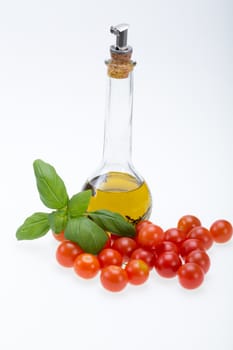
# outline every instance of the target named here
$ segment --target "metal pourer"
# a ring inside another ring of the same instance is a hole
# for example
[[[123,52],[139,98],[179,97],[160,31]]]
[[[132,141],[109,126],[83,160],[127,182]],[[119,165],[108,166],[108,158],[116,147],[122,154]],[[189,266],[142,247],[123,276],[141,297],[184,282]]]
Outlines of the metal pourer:
[[[118,24],[120,25],[112,26],[111,25],[110,31],[111,33],[116,35],[116,46],[112,45],[110,49],[111,49],[112,52],[119,53],[123,53],[123,54],[127,53],[132,52],[132,48],[131,47],[127,45],[127,38],[129,25],[127,24]]]
[[[110,52],[111,58],[105,62],[108,67],[108,74],[111,78],[120,79],[128,78],[129,74],[133,69],[136,63],[131,60],[132,51],[132,47],[127,45],[127,37],[129,25],[127,24],[120,24],[115,26],[111,26],[110,31],[112,34],[116,35],[116,45],[110,45]]]

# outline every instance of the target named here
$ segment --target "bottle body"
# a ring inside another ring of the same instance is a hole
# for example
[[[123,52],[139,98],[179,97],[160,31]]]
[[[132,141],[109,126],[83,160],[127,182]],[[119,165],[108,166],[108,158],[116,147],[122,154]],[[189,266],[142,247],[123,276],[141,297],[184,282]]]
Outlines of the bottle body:
[[[131,159],[132,147],[132,128],[133,94],[133,69],[136,63],[131,60],[132,48],[128,46],[121,49],[117,47],[111,46],[110,51],[111,55],[111,59],[106,62],[108,70],[107,92],[103,154],[101,166],[98,169],[87,181],[83,188],[92,190],[92,196],[88,210],[92,211],[101,209],[105,209],[122,214],[130,222],[135,224],[141,220],[149,218],[152,204],[151,195],[148,187],[146,183],[133,167]],[[119,26],[119,30],[127,31],[126,26]]]
[[[128,221],[135,224],[141,220],[149,218],[151,211],[151,197],[149,189],[145,181],[135,175],[127,173],[111,171],[91,179],[85,184],[84,189],[92,189],[93,196],[92,197],[88,209],[92,211],[100,209],[107,209],[125,216]]]

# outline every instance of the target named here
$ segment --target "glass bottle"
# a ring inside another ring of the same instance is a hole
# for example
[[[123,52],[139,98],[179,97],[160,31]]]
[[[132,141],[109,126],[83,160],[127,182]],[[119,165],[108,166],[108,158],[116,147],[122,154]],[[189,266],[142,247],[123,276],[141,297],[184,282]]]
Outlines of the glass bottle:
[[[125,216],[129,222],[136,223],[144,219],[148,219],[150,215],[152,203],[150,191],[146,183],[142,177],[135,169],[132,164],[131,156],[132,146],[132,121],[133,87],[133,69],[136,63],[131,60],[132,51],[132,47],[127,45],[128,24],[121,24],[110,28],[111,33],[116,34],[116,45],[110,47],[111,58],[106,63],[108,70],[108,88],[106,110],[103,157],[101,165],[87,181],[82,190],[92,189],[93,194],[89,206],[89,210],[107,209],[121,214]]]

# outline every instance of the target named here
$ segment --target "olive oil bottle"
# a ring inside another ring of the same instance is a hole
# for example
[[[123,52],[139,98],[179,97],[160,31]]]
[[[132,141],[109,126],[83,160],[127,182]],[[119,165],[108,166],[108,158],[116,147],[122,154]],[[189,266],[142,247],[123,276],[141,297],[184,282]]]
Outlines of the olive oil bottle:
[[[111,58],[106,61],[108,72],[108,91],[106,107],[105,128],[103,154],[102,164],[88,180],[82,189],[92,189],[93,194],[89,206],[89,210],[107,209],[124,215],[130,222],[135,223],[143,219],[148,219],[150,215],[152,203],[150,191],[145,181],[134,168],[131,161],[132,145],[132,113],[133,91],[133,70],[135,66],[135,62],[131,60],[132,52],[132,47],[127,45],[128,24],[121,24],[110,28],[111,33],[116,34],[116,45],[111,45],[110,50]]]

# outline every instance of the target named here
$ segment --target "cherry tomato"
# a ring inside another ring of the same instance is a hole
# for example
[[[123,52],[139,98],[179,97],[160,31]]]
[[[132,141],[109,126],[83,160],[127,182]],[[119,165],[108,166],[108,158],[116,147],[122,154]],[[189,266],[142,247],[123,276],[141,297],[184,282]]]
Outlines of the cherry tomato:
[[[158,256],[166,251],[172,251],[176,253],[177,254],[179,254],[178,248],[176,244],[170,241],[165,241],[161,242],[161,243],[157,245],[155,250]]]
[[[153,253],[142,248],[136,248],[138,249],[134,250],[130,257],[130,259],[139,259],[144,261],[149,267],[149,269],[152,269],[154,267],[155,259],[155,255]]]
[[[128,264],[126,266],[125,270],[128,276],[128,282],[134,285],[140,285],[142,284],[148,279],[149,275],[149,267],[143,260],[137,259],[131,259],[133,260],[129,260]]]
[[[63,231],[59,233],[52,232],[53,236],[56,240],[61,242],[67,239],[65,238],[64,234],[64,231]]]
[[[128,282],[128,276],[125,270],[118,266],[113,265],[109,265],[101,270],[100,279],[101,283],[105,289],[106,289],[113,292],[118,292],[124,289],[126,286]]]
[[[114,242],[115,240],[120,238],[120,236],[112,233],[111,234],[110,236],[112,241]]]
[[[150,250],[153,249],[155,249],[157,245],[163,241],[164,235],[162,228],[156,225],[152,224],[145,225],[138,233],[136,237],[136,238],[138,245],[144,248],[146,248]]]
[[[136,226],[136,233],[138,233],[142,228],[143,227],[147,226],[148,224],[152,224],[152,222],[148,220],[142,220],[144,221],[140,221]]]
[[[210,229],[210,233],[213,238],[215,242],[220,243],[224,243],[230,240],[232,236],[233,232],[233,229],[231,223],[225,220],[217,220],[211,225]]]
[[[110,236],[110,247],[108,248],[112,247],[116,239],[118,239],[122,236],[116,235],[111,233]]]
[[[106,248],[101,251],[98,256],[98,259],[100,263],[101,268],[111,265],[116,265],[121,266],[123,259],[122,255],[116,250],[111,248]]]
[[[198,239],[191,238],[186,240],[181,244],[180,249],[180,253],[182,257],[184,257],[188,255],[191,251],[199,249],[200,250],[204,250],[204,247],[203,242]]]
[[[162,277],[171,278],[176,276],[178,270],[182,263],[180,257],[179,259],[179,255],[173,251],[166,251],[161,254],[158,257],[155,264],[155,268],[156,270]]]
[[[185,263],[195,263],[199,265],[203,270],[205,273],[209,270],[210,266],[210,259],[206,252],[205,251],[197,250],[193,250],[195,251],[191,251],[185,258]]]
[[[120,252],[121,255],[129,257],[133,251],[137,248],[137,244],[135,240],[131,238],[127,237],[121,237],[117,239],[113,242],[112,248]]]
[[[83,250],[75,243],[67,240],[60,243],[61,244],[57,247],[56,254],[56,258],[60,265],[64,266],[65,267],[72,267],[77,256],[83,252]]]
[[[186,263],[179,268],[177,273],[179,282],[184,288],[189,289],[194,289],[200,286],[202,283],[204,279],[204,272],[203,270],[198,264],[194,263]]]
[[[164,234],[164,239],[167,241],[173,242],[174,243],[178,246],[185,240],[186,236],[185,232],[180,230],[176,228],[171,228],[167,230],[166,230]]]
[[[79,255],[78,255],[75,260],[74,263],[74,269],[77,274],[78,275],[83,278],[88,279],[92,278],[96,276],[100,269],[100,264],[96,256],[93,255],[88,253],[83,253]]]
[[[186,216],[181,217],[179,221],[178,220],[177,228],[185,232],[186,235],[190,230],[194,228],[194,227],[201,226],[201,224],[200,220],[196,217],[192,215],[184,215]]]
[[[203,244],[205,250],[209,249],[213,244],[213,239],[208,229],[205,228],[201,226],[197,227],[195,227],[187,234],[187,238],[193,238],[201,240]]]

